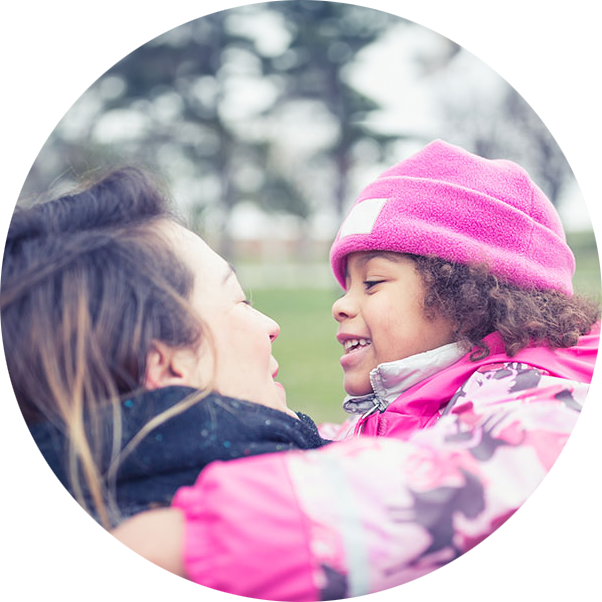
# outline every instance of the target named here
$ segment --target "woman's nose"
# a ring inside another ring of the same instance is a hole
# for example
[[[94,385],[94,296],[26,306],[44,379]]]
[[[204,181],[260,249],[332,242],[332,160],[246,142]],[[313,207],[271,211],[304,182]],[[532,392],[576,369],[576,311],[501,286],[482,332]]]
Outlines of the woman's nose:
[[[280,327],[278,323],[270,317],[265,314],[254,307],[250,306],[251,308],[259,317],[264,322],[266,331],[267,331],[269,338],[272,343],[276,340],[280,333]]]
[[[332,307],[332,313],[334,318],[337,322],[341,322],[342,320],[350,317],[354,314],[353,305],[349,297],[348,292],[345,295],[335,301]]]
[[[280,333],[280,327],[278,323],[273,319],[266,316],[266,318],[268,321],[268,332],[270,340],[272,343],[276,340]]]

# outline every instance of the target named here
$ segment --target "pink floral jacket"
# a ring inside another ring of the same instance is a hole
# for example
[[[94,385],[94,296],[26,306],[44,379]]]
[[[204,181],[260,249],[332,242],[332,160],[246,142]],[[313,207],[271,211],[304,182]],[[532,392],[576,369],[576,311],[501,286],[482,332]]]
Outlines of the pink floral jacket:
[[[599,339],[599,328],[573,348],[556,352],[541,348],[526,349],[513,359],[502,355],[493,336],[492,353],[486,360],[471,364],[467,357],[410,387],[379,413],[371,412],[360,434],[312,451],[293,451],[212,464],[204,470],[194,486],[180,489],[172,503],[185,514],[184,562],[189,579],[215,589],[266,600],[326,600],[357,596],[397,586],[436,569],[471,549],[506,521],[532,493],[555,462],[577,420],[591,380]],[[429,411],[412,414],[422,398]],[[460,384],[449,394],[449,388],[460,379]]]

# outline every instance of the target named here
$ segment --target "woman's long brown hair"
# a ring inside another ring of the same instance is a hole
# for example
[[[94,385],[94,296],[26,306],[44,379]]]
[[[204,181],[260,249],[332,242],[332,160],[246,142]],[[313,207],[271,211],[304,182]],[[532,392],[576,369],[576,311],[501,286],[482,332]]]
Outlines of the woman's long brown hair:
[[[202,326],[187,304],[195,278],[161,235],[157,223],[174,218],[168,199],[157,182],[139,168],[115,170],[94,183],[83,186],[75,193],[25,208],[17,208],[10,225],[3,260],[0,299],[2,335],[10,378],[22,413],[29,424],[42,420],[49,421],[66,433],[69,444],[69,475],[75,497],[85,506],[83,486],[90,492],[94,512],[107,527],[110,523],[107,507],[112,502],[106,475],[100,474],[98,459],[101,455],[99,408],[113,407],[113,459],[120,453],[120,400],[143,387],[147,357],[154,339],[176,347],[198,345]]]

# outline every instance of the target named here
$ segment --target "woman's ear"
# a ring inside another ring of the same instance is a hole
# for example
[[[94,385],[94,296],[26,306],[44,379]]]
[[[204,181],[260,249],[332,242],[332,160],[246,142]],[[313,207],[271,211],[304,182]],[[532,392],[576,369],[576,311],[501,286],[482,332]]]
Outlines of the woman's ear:
[[[146,389],[151,390],[173,385],[188,386],[198,386],[195,375],[198,360],[192,350],[187,348],[178,348],[172,347],[160,341],[153,341],[146,359],[146,371],[143,385]]]

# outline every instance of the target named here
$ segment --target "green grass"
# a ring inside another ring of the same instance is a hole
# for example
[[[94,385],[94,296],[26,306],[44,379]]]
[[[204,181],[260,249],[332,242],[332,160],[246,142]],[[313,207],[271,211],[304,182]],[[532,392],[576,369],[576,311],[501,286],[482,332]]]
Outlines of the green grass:
[[[277,321],[281,328],[281,334],[274,344],[274,355],[280,366],[278,380],[286,387],[288,404],[291,409],[307,413],[317,422],[332,421],[341,422],[346,416],[341,407],[344,394],[343,383],[343,371],[338,361],[343,351],[336,339],[336,324],[329,309],[339,293],[333,289],[282,289],[254,289],[249,294],[254,306]]]
[[[580,233],[572,233],[567,236],[567,240],[574,253],[576,261],[576,271],[573,283],[575,291],[579,293],[594,297],[599,300],[601,297],[600,264],[594,236],[593,232],[584,232]]]

